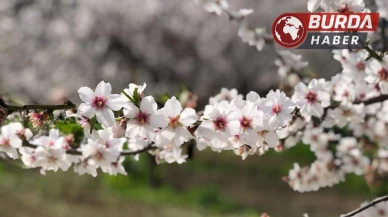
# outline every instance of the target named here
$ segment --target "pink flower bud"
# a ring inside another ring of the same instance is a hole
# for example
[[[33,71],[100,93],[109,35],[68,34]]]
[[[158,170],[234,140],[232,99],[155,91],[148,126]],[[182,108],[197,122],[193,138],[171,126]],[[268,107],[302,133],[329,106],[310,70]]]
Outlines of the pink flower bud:
[[[72,134],[70,134],[64,137],[64,142],[62,148],[66,150],[72,149],[71,148],[74,143],[74,135]]]
[[[41,128],[43,126],[44,122],[47,118],[47,114],[44,112],[40,112],[42,113],[32,113],[28,114],[30,122],[33,124],[34,128]]]
[[[124,137],[125,133],[125,128],[123,126],[122,121],[118,123],[115,123],[112,127],[112,133],[114,138],[120,138]]]
[[[80,116],[78,120],[78,122],[81,126],[83,129],[88,128],[91,126],[91,123],[89,118],[82,116]]]

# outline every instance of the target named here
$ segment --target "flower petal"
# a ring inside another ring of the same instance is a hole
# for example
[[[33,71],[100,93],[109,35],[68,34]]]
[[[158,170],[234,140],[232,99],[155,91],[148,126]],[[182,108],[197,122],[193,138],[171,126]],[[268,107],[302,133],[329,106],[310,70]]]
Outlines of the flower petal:
[[[125,117],[130,118],[135,118],[139,112],[139,108],[131,102],[127,102],[123,104],[123,112]]]
[[[190,126],[195,123],[198,119],[198,115],[197,115],[195,110],[191,108],[185,108],[181,114],[180,117],[180,121],[185,127]]]
[[[87,102],[88,103],[92,101],[94,94],[94,92],[88,87],[82,87],[78,90],[79,96],[83,102]]]
[[[78,107],[77,112],[77,113],[81,115],[89,118],[93,117],[96,113],[96,109],[93,107],[85,103],[83,103]]]
[[[109,96],[107,95],[111,94],[112,88],[110,83],[107,83],[103,81],[101,81],[97,86],[95,90],[95,94],[101,96]]]
[[[164,112],[167,117],[175,117],[181,113],[182,109],[182,107],[179,101],[174,97],[171,97],[173,98],[167,100],[163,109]]]
[[[112,94],[107,97],[108,99],[107,106],[113,110],[116,111],[120,110],[123,106],[124,103],[122,98],[121,95],[117,94]]]
[[[22,141],[18,136],[14,135],[12,135],[10,139],[10,145],[14,148],[20,148],[22,145]]]
[[[152,96],[148,96],[143,99],[142,100],[140,106],[140,110],[149,114],[155,114],[157,109],[157,105],[153,97]]]
[[[97,117],[97,121],[105,126],[109,127],[114,125],[115,120],[114,119],[114,114],[112,110],[108,108],[104,108],[103,110],[97,112],[96,117]]]

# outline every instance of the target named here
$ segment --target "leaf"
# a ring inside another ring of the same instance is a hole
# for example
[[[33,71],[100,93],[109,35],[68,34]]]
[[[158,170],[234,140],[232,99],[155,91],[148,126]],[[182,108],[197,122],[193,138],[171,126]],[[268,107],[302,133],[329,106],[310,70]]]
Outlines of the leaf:
[[[132,97],[130,97],[124,90],[121,92],[121,93],[127,97],[132,103],[133,101]]]

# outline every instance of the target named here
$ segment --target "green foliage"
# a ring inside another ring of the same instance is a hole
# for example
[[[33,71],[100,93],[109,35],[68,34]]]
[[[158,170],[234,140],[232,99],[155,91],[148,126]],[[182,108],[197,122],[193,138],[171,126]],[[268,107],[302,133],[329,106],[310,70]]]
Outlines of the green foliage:
[[[150,187],[149,182],[150,184],[149,162],[143,155],[138,162],[131,160],[127,160],[124,164],[128,174],[127,176],[114,176],[104,175],[104,180],[106,184],[117,190],[126,197],[150,204],[181,206],[189,206],[196,209],[201,209],[205,208],[214,213],[231,213],[240,212],[243,208],[222,197],[218,189],[213,185],[204,185],[195,187],[181,191],[179,191],[167,185],[163,185],[162,187],[154,188]],[[249,210],[249,214],[257,213],[252,210]],[[156,173],[163,174],[163,171],[155,171]]]
[[[82,140],[84,137],[84,131],[83,129],[79,124],[74,121],[70,119],[66,120],[60,120],[55,122],[55,128],[65,135],[72,134],[74,135],[74,139],[76,144],[79,144]]]

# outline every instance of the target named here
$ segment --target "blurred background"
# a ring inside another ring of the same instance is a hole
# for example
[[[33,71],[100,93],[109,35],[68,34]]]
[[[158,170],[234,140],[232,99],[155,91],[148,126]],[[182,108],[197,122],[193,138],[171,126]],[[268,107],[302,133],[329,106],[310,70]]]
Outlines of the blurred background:
[[[176,93],[183,85],[199,96],[199,105],[207,103],[208,97],[219,92],[221,87],[236,88],[243,94],[253,90],[263,94],[270,89],[279,86],[278,69],[274,62],[276,55],[272,47],[268,46],[261,52],[243,43],[237,35],[238,23],[228,21],[228,17],[209,14],[189,0],[0,0],[0,91],[2,95],[8,94],[17,101],[35,103],[62,103],[64,99],[70,99],[79,104],[77,89],[82,86],[94,87],[101,80],[112,83],[115,93],[127,87],[129,83],[147,83],[147,94]],[[66,217],[113,216],[117,217],[202,216],[259,216],[263,212],[276,216],[301,217],[306,211],[314,217],[338,216],[355,208],[363,201],[373,197],[380,192],[371,191],[361,177],[349,177],[347,181],[331,189],[324,189],[318,192],[301,194],[293,191],[282,180],[295,161],[306,165],[314,161],[314,156],[306,146],[298,146],[284,153],[269,153],[261,157],[253,156],[243,161],[232,153],[194,152],[194,157],[183,165],[156,165],[145,155],[140,157],[140,162],[128,161],[126,167],[129,175],[113,177],[102,175],[95,178],[87,176],[78,176],[70,172],[49,173],[45,176],[40,175],[38,170],[25,170],[16,162],[0,160],[0,217]],[[269,33],[273,20],[282,13],[293,11],[307,12],[307,0],[229,0],[231,9],[252,8],[255,12],[248,20],[251,25],[266,28]],[[331,50],[294,50],[310,63],[308,70],[315,73],[320,77],[328,78],[341,70],[340,64],[333,59]],[[373,3],[366,1],[369,8],[374,9]]]

